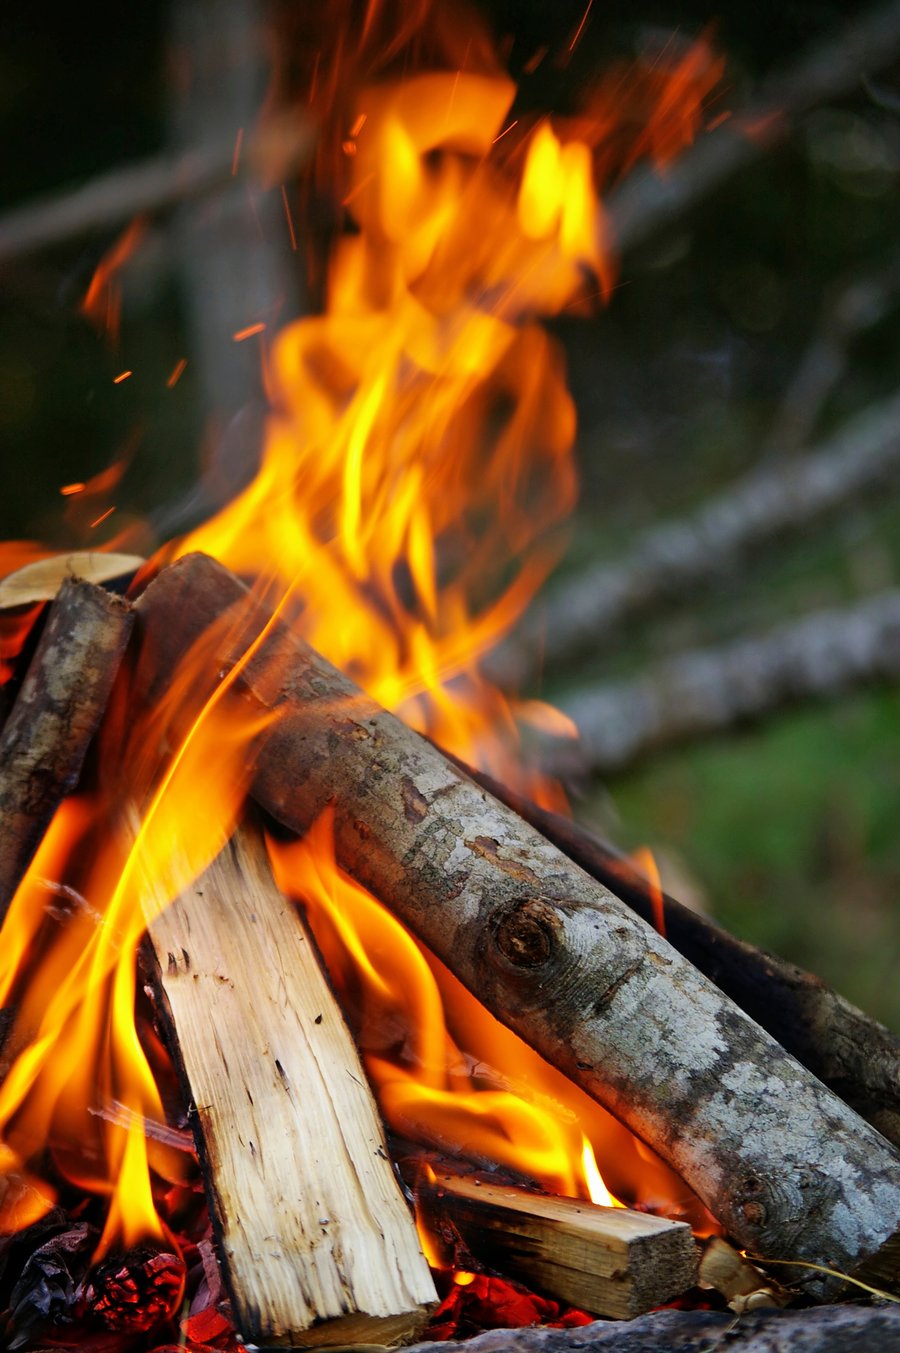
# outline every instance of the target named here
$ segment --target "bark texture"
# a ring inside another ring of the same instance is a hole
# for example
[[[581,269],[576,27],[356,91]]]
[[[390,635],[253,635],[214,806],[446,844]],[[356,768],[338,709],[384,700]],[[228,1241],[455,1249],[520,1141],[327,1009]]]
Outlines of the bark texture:
[[[393,1172],[377,1111],[350,1034],[322,972],[316,950],[298,910],[283,897],[272,879],[260,830],[246,826],[184,895],[151,920],[149,934],[156,957],[155,981],[172,1046],[195,1109],[193,1120],[224,1270],[242,1340],[266,1346],[406,1341],[421,1331],[437,1298],[409,1210]]]
[[[408,1353],[513,1353],[592,1353],[593,1349],[619,1353],[900,1353],[900,1307],[874,1308],[847,1305],[797,1311],[755,1311],[736,1319],[730,1313],[664,1310],[646,1315],[628,1323],[602,1321],[574,1330],[531,1329],[490,1331],[466,1342],[420,1343]]]
[[[240,677],[240,687],[254,704],[280,715],[257,745],[252,794],[276,819],[303,833],[327,806],[334,805],[337,859],[399,915],[497,1016],[653,1146],[685,1179],[741,1245],[761,1255],[815,1262],[849,1272],[864,1266],[885,1281],[896,1280],[897,1258],[890,1244],[900,1221],[900,1158],[888,1143],[813,1077],[628,908],[507,808],[482,791],[434,748],[376,705],[304,643],[278,625]],[[138,602],[143,639],[156,667],[141,678],[145,687],[161,682],[189,641],[230,608],[247,608],[247,592],[227,571],[202,556],[188,556],[161,575]],[[835,1290],[835,1280],[801,1269],[795,1280],[817,1294]],[[220,671],[236,659],[233,635],[215,666]],[[259,614],[247,616],[250,631],[260,628]]]
[[[134,620],[129,603],[91,583],[70,579],[65,582],[52,606],[42,635],[16,701],[0,735],[0,921],[60,800],[75,787],[90,743],[102,717]]]
[[[704,916],[696,913],[664,894],[661,901],[665,939],[816,1076],[896,1146],[900,1148],[900,1039],[809,972],[735,937]],[[486,775],[458,763],[480,785],[520,815],[649,924],[654,924],[655,901],[646,880],[619,854],[578,823],[540,807]]]

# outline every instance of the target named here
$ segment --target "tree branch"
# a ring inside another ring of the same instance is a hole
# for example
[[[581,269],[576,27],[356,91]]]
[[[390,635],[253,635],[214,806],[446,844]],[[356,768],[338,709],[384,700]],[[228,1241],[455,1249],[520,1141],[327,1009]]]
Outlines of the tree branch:
[[[752,104],[708,136],[702,138],[661,177],[649,168],[633,173],[608,203],[608,221],[619,250],[623,252],[642,244],[660,230],[688,213],[712,192],[787,136],[798,119],[817,106],[853,92],[866,75],[890,65],[900,54],[900,5],[893,3],[872,10],[806,55],[792,70],[766,84]]]
[[[506,685],[520,685],[530,672],[542,646],[557,667],[584,651],[599,650],[622,625],[652,610],[694,595],[699,588],[711,586],[750,553],[776,538],[798,533],[820,518],[900,474],[900,393],[846,422],[829,442],[804,456],[758,467],[701,505],[691,516],[646,529],[622,560],[593,567],[553,588],[490,662],[490,672]]]
[[[725,646],[683,653],[633,680],[612,683],[573,693],[559,704],[576,723],[581,733],[580,743],[559,745],[550,758],[550,769],[563,776],[577,770],[606,774],[620,772],[652,752],[770,714],[777,709],[803,699],[835,697],[856,686],[900,679],[900,590],[889,590],[850,607],[819,612],[781,626],[761,637],[747,638]]]

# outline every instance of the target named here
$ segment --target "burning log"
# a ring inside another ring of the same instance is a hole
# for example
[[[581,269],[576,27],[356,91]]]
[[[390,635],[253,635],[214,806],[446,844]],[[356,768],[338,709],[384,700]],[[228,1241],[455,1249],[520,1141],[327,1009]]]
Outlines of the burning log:
[[[0,920],[60,800],[77,782],[89,744],[99,724],[132,627],[133,617],[129,603],[93,584],[72,578],[64,583],[50,609],[46,625],[19,694],[0,736]]]
[[[392,1171],[376,1109],[350,1035],[319,965],[317,954],[298,912],[281,894],[270,875],[261,834],[245,826],[192,887],[149,925],[156,966],[154,981],[172,1048],[195,1106],[194,1131],[205,1168],[210,1210],[239,1329],[244,1339],[261,1344],[317,1345],[408,1340],[422,1330],[436,1295],[403,1195]]]
[[[891,1284],[899,1277],[895,1235],[900,1215],[900,1159],[886,1141],[836,1098],[629,909],[508,809],[489,797],[426,742],[373,702],[283,626],[277,625],[240,675],[237,687],[249,701],[280,716],[257,743],[253,795],[290,829],[304,833],[327,805],[334,805],[336,850],[340,862],[397,913],[499,1018],[631,1127],[675,1167],[742,1246],[762,1255],[865,1272]],[[262,620],[239,581],[206,556],[187,556],[158,577],[137,603],[145,663],[136,673],[137,691],[162,686],[179,655],[217,619],[240,617],[249,628],[242,641],[222,638],[215,660],[226,671]],[[818,1295],[835,1291],[836,1280],[806,1268],[790,1278]]]
[[[440,1169],[416,1180],[416,1194],[427,1218],[450,1219],[473,1254],[491,1266],[520,1279],[580,1309],[616,1318],[631,1318],[685,1292],[697,1279],[697,1251],[689,1225],[624,1209],[604,1207],[580,1200],[543,1195],[523,1188],[491,1182],[488,1176],[458,1174]]]
[[[659,897],[665,937],[674,947],[790,1053],[897,1147],[900,1147],[900,1040],[812,974],[733,936],[713,922],[664,894]],[[477,783],[524,818],[585,871],[608,888],[646,922],[654,925],[657,905],[647,881],[629,863],[580,824],[541,807],[484,774],[458,763]]]

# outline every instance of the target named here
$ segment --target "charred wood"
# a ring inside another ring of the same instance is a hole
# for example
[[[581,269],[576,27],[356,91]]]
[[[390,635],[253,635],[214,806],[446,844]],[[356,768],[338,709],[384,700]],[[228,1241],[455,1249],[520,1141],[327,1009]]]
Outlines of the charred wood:
[[[900,1158],[891,1147],[615,897],[508,809],[478,788],[434,748],[373,702],[286,628],[275,624],[235,686],[250,703],[279,716],[256,744],[253,794],[264,808],[291,830],[305,832],[327,806],[333,806],[337,860],[407,923],[493,1013],[654,1147],[685,1179],[741,1245],[758,1254],[869,1272],[884,1282],[896,1282],[898,1261],[893,1242],[900,1210]],[[245,635],[223,634],[215,656],[216,670],[226,672],[264,622],[238,579],[204,556],[188,556],[163,572],[136,605],[147,666],[136,674],[137,690],[163,686],[179,655],[214,622],[243,620]],[[837,1283],[816,1272],[786,1270],[786,1277],[815,1293],[832,1292]]]

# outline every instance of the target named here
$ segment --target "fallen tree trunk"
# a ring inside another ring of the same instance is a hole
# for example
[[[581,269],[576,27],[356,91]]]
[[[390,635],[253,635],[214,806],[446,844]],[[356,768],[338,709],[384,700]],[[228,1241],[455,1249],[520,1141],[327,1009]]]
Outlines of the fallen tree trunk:
[[[59,801],[76,785],[87,750],[100,721],[134,621],[129,603],[91,583],[69,578],[52,604],[42,635],[14,705],[0,735],[0,922]]]
[[[274,885],[260,832],[246,826],[186,893],[150,921],[149,933],[156,960],[154,979],[171,1047],[195,1111],[192,1117],[223,1268],[243,1341],[261,1344],[317,1345],[407,1341],[421,1331],[437,1298],[411,1216],[392,1170],[376,1108],[350,1034],[319,965],[318,955],[299,913]]]
[[[275,624],[235,686],[250,702],[279,716],[254,748],[253,795],[278,821],[302,833],[332,804],[338,860],[397,913],[493,1013],[653,1146],[686,1180],[739,1243],[757,1254],[867,1272],[887,1283],[899,1278],[895,1234],[900,1216],[900,1159],[886,1141],[826,1089],[651,929],[510,810],[479,789],[433,747],[375,704],[285,627]],[[227,672],[264,620],[239,581],[207,557],[186,556],[159,576],[138,601],[143,656],[135,674],[137,698],[163,688],[183,651],[217,620],[224,625],[211,672]],[[835,1291],[836,1280],[803,1268],[789,1279],[818,1294]]]
[[[479,785],[508,805],[650,925],[661,907],[664,936],[675,948],[788,1051],[898,1148],[900,1144],[900,1039],[810,973],[733,936],[712,921],[665,895],[655,898],[647,882],[630,863],[577,822],[543,808],[482,773],[457,762]]]

